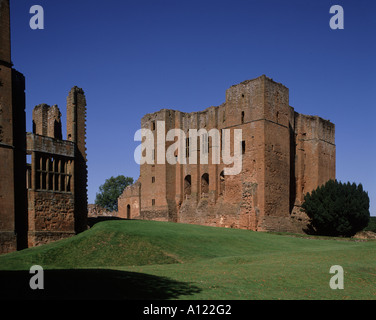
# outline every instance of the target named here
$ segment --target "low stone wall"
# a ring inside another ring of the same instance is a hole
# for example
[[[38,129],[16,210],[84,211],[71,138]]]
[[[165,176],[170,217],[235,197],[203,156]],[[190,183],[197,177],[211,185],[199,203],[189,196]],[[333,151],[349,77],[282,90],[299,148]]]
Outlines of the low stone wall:
[[[112,212],[96,204],[88,204],[88,217],[102,217],[113,216],[115,217],[119,214],[115,211]]]

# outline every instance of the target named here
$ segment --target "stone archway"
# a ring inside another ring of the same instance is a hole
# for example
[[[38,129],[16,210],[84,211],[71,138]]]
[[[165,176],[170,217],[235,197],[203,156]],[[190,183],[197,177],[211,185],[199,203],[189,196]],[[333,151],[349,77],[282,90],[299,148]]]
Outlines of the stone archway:
[[[184,199],[190,198],[189,197],[191,194],[191,175],[187,175],[184,180]]]
[[[208,196],[209,190],[209,177],[208,173],[204,173],[201,178],[201,195],[204,197]]]
[[[127,219],[130,219],[131,217],[131,208],[129,203],[127,206]]]

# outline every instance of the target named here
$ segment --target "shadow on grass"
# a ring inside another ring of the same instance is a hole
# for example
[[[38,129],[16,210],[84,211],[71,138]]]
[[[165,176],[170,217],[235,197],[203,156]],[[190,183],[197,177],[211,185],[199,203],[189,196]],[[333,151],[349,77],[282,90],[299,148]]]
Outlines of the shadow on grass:
[[[176,281],[168,278],[133,272],[101,269],[69,269],[65,270],[44,270],[44,289],[31,290],[29,283],[34,274],[29,274],[29,271],[0,271],[0,300],[13,299],[68,299],[72,300],[91,299],[98,299],[102,300],[111,299],[142,300],[153,300],[176,299],[180,296],[189,295],[200,292],[202,290],[194,285],[188,283]]]

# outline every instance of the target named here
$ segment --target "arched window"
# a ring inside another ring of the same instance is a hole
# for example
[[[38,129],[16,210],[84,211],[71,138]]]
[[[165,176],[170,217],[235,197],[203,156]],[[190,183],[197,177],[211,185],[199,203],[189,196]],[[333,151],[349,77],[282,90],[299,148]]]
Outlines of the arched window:
[[[207,195],[209,192],[209,175],[206,173],[202,175],[201,180],[201,194],[203,195]]]
[[[191,194],[191,175],[187,175],[184,180],[184,199],[188,198]]]

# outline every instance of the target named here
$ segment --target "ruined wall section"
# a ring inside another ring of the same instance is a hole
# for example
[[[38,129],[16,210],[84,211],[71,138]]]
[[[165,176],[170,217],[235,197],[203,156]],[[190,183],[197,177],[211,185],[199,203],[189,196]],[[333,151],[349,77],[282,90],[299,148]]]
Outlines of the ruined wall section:
[[[335,160],[334,125],[318,117],[311,117],[298,114],[289,105],[289,89],[264,75],[255,79],[245,81],[229,88],[226,92],[226,100],[222,105],[210,107],[202,111],[188,113],[164,109],[155,113],[145,115],[142,120],[142,127],[155,131],[158,127],[158,120],[165,122],[164,136],[171,128],[179,129],[185,133],[187,164],[142,164],[140,171],[140,192],[134,187],[126,189],[119,200],[123,207],[140,202],[140,219],[158,220],[266,231],[301,232],[307,222],[295,212],[308,189],[311,190],[331,178],[335,177]],[[230,145],[230,155],[234,156],[234,147],[240,147],[242,155],[242,168],[240,174],[224,175],[224,170],[234,164],[224,164],[222,153]],[[217,143],[210,136],[210,129],[220,130],[222,138],[223,129],[231,130],[230,141]],[[220,164],[211,163],[213,151],[221,149]],[[242,140],[234,143],[234,132],[238,129],[242,129]],[[208,148],[208,164],[203,164],[200,153]],[[189,129],[204,130],[195,139],[189,135]],[[162,150],[166,151],[176,140],[163,145]],[[197,151],[196,159],[189,159],[191,151]],[[154,151],[159,147],[155,133]],[[208,147],[202,142],[208,138]],[[155,160],[159,156],[153,152]]]
[[[118,217],[122,218],[133,219],[141,219],[141,184],[138,179],[134,184],[126,187],[122,194],[118,199]]]
[[[72,195],[67,193],[61,193],[45,191],[40,190],[36,192],[31,191],[29,192],[28,201],[30,207],[29,214],[28,246],[32,247],[48,243],[54,241],[70,237],[75,235],[74,226],[74,200]]]
[[[171,110],[162,110],[156,113],[147,115],[143,118],[143,127],[151,129],[156,128],[158,119],[166,122],[165,132],[172,128],[181,129],[189,141],[189,147],[196,148],[197,153],[196,164],[192,164],[187,158],[187,164],[168,165],[142,165],[140,178],[142,182],[141,201],[141,212],[148,212],[148,215],[141,214],[141,218],[154,219],[161,219],[157,207],[162,200],[164,220],[169,221],[241,228],[256,230],[264,230],[270,227],[277,230],[286,226],[285,219],[289,220],[290,141],[288,89],[263,76],[256,79],[243,82],[226,90],[226,102],[220,106],[207,108],[203,111],[188,113]],[[195,145],[189,136],[189,129],[204,129],[207,134],[212,129],[229,129],[231,133],[230,140],[230,153],[234,155],[234,129],[241,129],[243,138],[241,142],[242,156],[242,172],[235,175],[223,175],[224,168],[234,166],[223,164],[222,154],[220,164],[212,164],[213,149],[226,147],[220,142],[217,146],[209,135],[208,163],[204,165],[200,158],[200,152],[204,146],[200,134]],[[155,199],[155,208],[147,206],[151,199]],[[176,205],[176,219],[171,213]],[[172,144],[166,143],[165,150]],[[281,166],[283,173],[276,169]],[[277,203],[280,209],[274,208]],[[170,216],[166,217],[168,211]]]
[[[55,139],[62,140],[62,130],[61,117],[61,113],[57,105],[50,106],[46,104],[41,104],[34,107],[32,116],[33,118],[33,133],[36,134],[50,137]]]
[[[32,113],[33,123],[33,133],[36,134],[40,135],[47,136],[47,130],[48,126],[47,119],[48,109],[49,111],[50,106],[46,104],[41,104],[36,106],[35,106]]]
[[[74,87],[71,92],[68,99],[67,115],[69,119],[68,127],[69,141],[62,141],[60,112],[57,106],[50,107],[44,104],[36,107],[33,112],[33,134],[28,134],[26,143],[25,88],[25,79],[23,75],[14,69],[11,59],[10,24],[9,0],[0,0],[0,253],[4,253],[25,248],[65,237],[86,229],[87,205],[87,176],[85,138],[86,102],[82,89]],[[32,156],[32,164],[26,164],[26,152]]]
[[[57,105],[54,105],[49,108],[47,116],[47,124],[48,122],[47,129],[47,136],[56,139],[61,140],[63,139],[62,134],[62,130],[61,113]]]
[[[74,217],[75,201],[73,191],[73,185],[74,177],[73,173],[74,161],[75,147],[74,143],[67,141],[59,140],[49,137],[28,133],[27,136],[27,151],[32,157],[32,167],[30,173],[30,185],[28,191],[28,246],[31,247],[69,237],[75,234],[75,221]]]
[[[289,209],[290,207],[289,199],[290,191],[290,142],[289,115],[290,111],[289,102],[289,90],[281,84],[275,82],[268,78],[263,77],[264,87],[264,104],[263,111],[264,137],[264,181],[265,185],[264,194],[265,195],[264,202],[263,218],[259,223],[258,230],[269,231],[289,231],[291,222]]]
[[[293,212],[293,217],[296,222],[304,226],[308,220],[305,214],[300,211],[300,207],[304,200],[304,195],[308,192],[310,192],[331,179],[335,179],[336,166],[335,151],[336,153],[335,140],[335,125],[329,121],[316,116],[311,116],[294,112],[295,122],[296,150],[295,172],[296,180],[296,194]]]
[[[145,163],[140,165],[140,182],[142,187],[141,208],[140,215],[142,219],[149,219],[163,221],[169,221],[169,216],[173,215],[174,213],[170,211],[171,203],[171,197],[174,197],[174,190],[171,190],[175,184],[173,171],[176,169],[165,161],[165,164],[158,163],[157,157],[164,157],[169,146],[175,142],[171,141],[162,142],[161,148],[165,151],[158,155],[157,134],[158,130],[165,139],[167,132],[175,126],[174,122],[175,118],[172,110],[163,109],[154,113],[145,115],[141,120],[141,128],[149,129],[153,133],[154,141],[154,148],[152,152],[152,157],[154,164]],[[163,127],[158,127],[158,121],[164,122],[164,133],[163,131]],[[168,192],[170,193],[168,199],[167,196]],[[143,156],[147,156],[145,152]]]
[[[0,50],[0,60],[4,63],[11,67],[9,64],[11,64],[11,45],[10,22],[10,11],[9,0],[0,0],[0,45],[1,43]]]
[[[10,45],[9,10],[9,1],[0,0],[0,59],[0,108],[0,240],[1,242],[0,253],[4,253],[16,250],[17,246],[17,240],[15,230],[15,206],[14,183],[14,156],[13,133],[13,112],[12,89],[12,69]]]
[[[37,105],[33,111],[33,133],[27,133],[27,151],[32,157],[31,166],[28,170],[28,246],[35,246],[68,237],[85,230],[87,226],[87,176],[85,135],[86,113],[86,100],[82,89],[75,87],[70,92],[67,99],[67,130],[68,140],[62,140],[61,127],[61,114],[59,108],[55,105],[51,107],[45,104]]]
[[[26,235],[25,231],[27,227],[25,175],[26,171],[24,163],[26,157],[25,152],[25,145],[26,143],[24,134],[26,125],[25,116],[25,80],[22,74],[12,68],[10,34],[10,23],[9,0],[1,0],[0,5],[0,113],[0,253],[8,252],[24,248],[26,243]]]
[[[177,222],[177,215],[176,196],[177,190],[176,185],[180,176],[176,173],[177,165],[170,164],[166,159],[165,169],[166,193],[167,211],[168,209],[167,217],[167,221]],[[167,133],[172,129],[180,127],[181,115],[182,113],[179,111],[164,109],[163,111],[165,119],[165,127]],[[165,153],[166,154],[169,147],[178,141],[178,137],[174,137],[174,141],[165,141]],[[157,170],[161,170],[164,171],[164,169],[157,162]],[[154,185],[158,185],[159,180],[155,180]],[[156,160],[158,155],[156,153]],[[157,143],[157,141],[154,142]]]
[[[75,146],[74,178],[75,215],[75,223],[76,233],[86,230],[87,226],[88,205],[87,192],[88,171],[87,168],[86,139],[86,100],[84,92],[82,89],[75,86],[71,90],[67,98],[67,140],[74,142]]]
[[[264,193],[265,183],[264,179],[265,163],[264,151],[265,147],[264,122],[264,83],[262,77],[245,81],[237,85],[230,87],[226,92],[226,128],[242,129],[242,143],[244,143],[244,151],[242,155],[242,173],[237,175],[225,177],[226,194],[232,189],[231,195],[235,202],[240,204],[239,223],[236,227],[254,230],[258,230],[259,220],[264,209],[265,197]]]
[[[238,141],[242,153],[242,168],[241,173],[234,175],[224,175],[224,168],[234,166],[224,164],[222,156],[219,165],[211,163],[213,148],[219,148],[222,153],[222,148],[228,148],[221,143],[215,146],[213,139],[209,139],[209,165],[200,164],[196,166],[188,164],[184,166],[185,174],[191,177],[192,182],[190,200],[184,199],[179,214],[179,222],[192,223],[257,230],[259,214],[262,206],[263,188],[264,156],[264,124],[259,120],[263,118],[264,93],[261,79],[254,79],[231,87],[226,92],[226,102],[220,106],[208,108],[202,112],[186,114],[190,128],[203,128],[209,132],[212,129],[230,129],[230,154],[234,156],[234,129],[242,129],[242,141]],[[208,194],[202,193],[203,185],[202,176],[208,173],[209,181]],[[198,141],[198,149],[202,148],[202,143]],[[184,128],[185,133],[189,128]]]
[[[219,107],[210,107],[202,111],[189,113],[182,113],[182,117],[179,128],[184,132],[188,142],[186,147],[190,149],[185,151],[187,158],[187,164],[181,164],[177,166],[179,176],[176,187],[177,191],[178,211],[178,222],[213,225],[217,220],[217,214],[215,208],[219,194],[218,193],[219,168],[217,164],[213,164],[213,151],[220,148],[220,142],[214,140],[210,130],[218,128],[218,117]],[[190,135],[190,129],[198,130],[196,137]],[[207,155],[207,159],[205,162],[201,157]],[[195,151],[197,155],[194,157]]]
[[[27,151],[32,157],[31,165],[27,174],[28,188],[28,247],[35,246],[71,236],[86,229],[87,223],[87,176],[85,136],[86,108],[86,100],[82,89],[75,87],[70,91],[67,100],[67,130],[68,140],[62,140],[61,114],[59,109],[56,105],[50,106],[46,104],[40,104],[33,109],[33,133],[27,133]]]
[[[288,102],[289,96],[288,88],[264,76],[255,79],[245,81],[228,89],[226,93],[226,127],[241,128],[243,135],[243,168],[242,173],[227,180],[236,180],[235,187],[242,189],[240,222],[239,227],[260,231],[286,229],[289,223],[290,159],[290,128],[289,119],[290,111]]]

